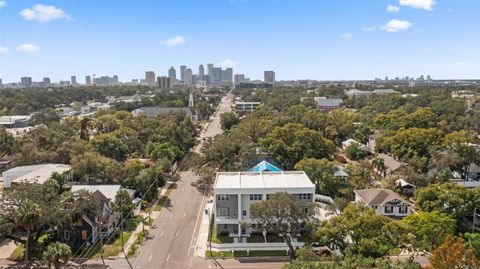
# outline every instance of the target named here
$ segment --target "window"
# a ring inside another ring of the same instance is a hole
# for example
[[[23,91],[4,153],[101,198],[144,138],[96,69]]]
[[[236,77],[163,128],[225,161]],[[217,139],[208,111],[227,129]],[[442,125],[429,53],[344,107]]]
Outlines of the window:
[[[373,205],[371,206],[373,209],[377,209],[377,205]]]
[[[246,234],[246,229],[244,228],[241,229],[241,234]]]
[[[250,199],[251,201],[255,201],[262,200],[262,194],[250,194]]]
[[[228,217],[228,213],[229,209],[227,208],[219,208],[218,211],[218,216],[221,217]]]
[[[301,193],[303,194],[298,194],[298,199],[301,200],[311,200],[312,196],[311,197],[311,193]]]
[[[309,208],[307,207],[303,207],[304,213],[308,213],[309,212]]]
[[[87,231],[86,230],[82,230],[81,232],[81,236],[82,240],[87,240]]]
[[[224,230],[228,230],[228,225],[226,224],[224,224],[223,228]]]
[[[266,194],[266,200],[269,200],[270,198],[270,194]]]
[[[220,194],[222,195],[217,195],[217,200],[225,201],[229,200],[229,196],[225,194]]]
[[[250,225],[252,226],[251,227],[254,229],[256,228],[256,224],[254,223]]]
[[[245,210],[242,211],[242,216],[247,216],[247,211]]]
[[[393,213],[393,206],[386,206],[385,209],[385,213]]]
[[[406,206],[400,206],[399,209],[399,213],[402,214],[406,214],[408,209],[408,207]]]

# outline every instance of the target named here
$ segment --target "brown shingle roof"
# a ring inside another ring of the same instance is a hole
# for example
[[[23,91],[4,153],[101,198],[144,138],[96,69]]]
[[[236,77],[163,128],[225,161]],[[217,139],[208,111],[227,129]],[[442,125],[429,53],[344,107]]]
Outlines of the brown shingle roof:
[[[395,199],[401,201],[401,202],[407,204],[411,204],[405,200],[400,196],[396,193],[389,189],[362,189],[360,190],[354,190],[355,193],[359,195],[364,202],[369,205],[382,205]]]

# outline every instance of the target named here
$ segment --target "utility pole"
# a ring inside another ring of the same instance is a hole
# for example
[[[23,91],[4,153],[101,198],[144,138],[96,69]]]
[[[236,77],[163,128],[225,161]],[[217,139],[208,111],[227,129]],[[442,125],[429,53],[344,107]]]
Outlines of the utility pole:
[[[472,233],[475,233],[476,227],[477,210],[479,208],[475,207],[474,210],[473,220],[472,227]]]

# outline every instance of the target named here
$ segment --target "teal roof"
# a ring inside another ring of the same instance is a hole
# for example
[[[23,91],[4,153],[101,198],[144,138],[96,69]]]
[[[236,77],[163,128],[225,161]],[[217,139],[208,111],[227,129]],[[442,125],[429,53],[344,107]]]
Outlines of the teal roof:
[[[248,170],[251,172],[261,172],[265,171],[278,172],[283,170],[274,165],[264,160],[265,161],[262,161],[253,167]]]

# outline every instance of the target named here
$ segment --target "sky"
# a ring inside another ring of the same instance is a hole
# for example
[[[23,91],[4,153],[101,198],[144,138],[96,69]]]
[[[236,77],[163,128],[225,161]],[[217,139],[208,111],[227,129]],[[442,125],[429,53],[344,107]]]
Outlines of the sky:
[[[263,70],[275,70],[277,80],[303,79],[338,80],[374,79],[375,78],[430,75],[435,79],[480,79],[480,0],[249,0],[130,0],[0,0],[0,77],[4,83],[18,81],[23,76],[31,76],[34,81],[41,81],[43,77],[50,77],[52,81],[69,80],[71,75],[76,75],[78,83],[83,83],[86,75],[118,75],[121,82],[144,77],[145,71],[152,70],[158,75],[166,75],[170,66],[175,66],[179,75],[179,65],[186,65],[197,74],[199,64],[213,63],[217,66],[233,67],[235,73],[241,73],[253,79],[263,79]]]

